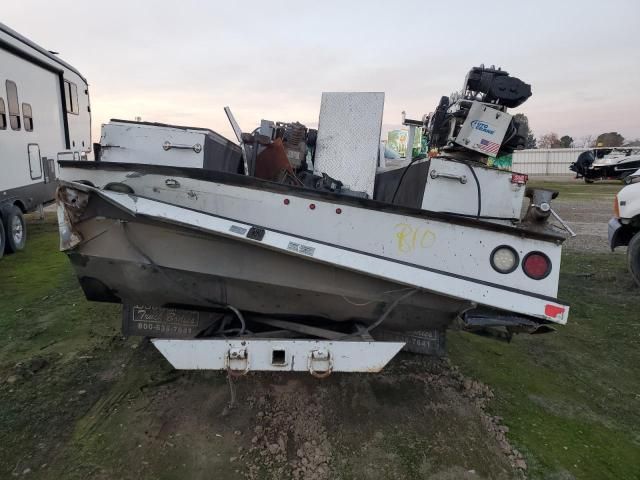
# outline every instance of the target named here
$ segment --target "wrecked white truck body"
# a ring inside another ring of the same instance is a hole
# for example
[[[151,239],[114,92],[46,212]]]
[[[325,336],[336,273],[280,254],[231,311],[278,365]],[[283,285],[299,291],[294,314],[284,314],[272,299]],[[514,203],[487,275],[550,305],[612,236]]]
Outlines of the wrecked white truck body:
[[[335,371],[378,371],[403,347],[426,353],[442,354],[445,330],[455,323],[472,331],[495,331],[506,337],[518,332],[540,333],[567,321],[569,307],[556,298],[562,245],[566,234],[549,223],[551,192],[526,190],[526,177],[486,166],[486,159],[517,147],[517,127],[505,111],[530,97],[529,86],[499,70],[476,68],[469,73],[462,96],[439,104],[438,110],[421,121],[406,121],[412,133],[420,122],[437,156],[410,158],[397,169],[381,166],[379,143],[382,111],[378,94],[325,94],[317,133],[299,124],[265,122],[251,134],[242,133],[230,114],[240,147],[202,130],[203,142],[174,141],[181,127],[130,122],[132,139],[136,128],[152,129],[148,151],[139,151],[140,162],[130,163],[132,145],[139,143],[120,136],[117,145],[103,139],[102,149],[109,152],[110,162],[60,162],[61,181],[58,197],[61,248],[68,254],[88,300],[122,303],[124,334],[152,336],[154,344],[177,369],[308,371],[320,377]],[[180,166],[180,160],[164,161],[164,153],[201,156],[202,168]],[[512,97],[492,90],[494,84],[509,84]],[[522,219],[519,212],[525,194],[532,200]]]

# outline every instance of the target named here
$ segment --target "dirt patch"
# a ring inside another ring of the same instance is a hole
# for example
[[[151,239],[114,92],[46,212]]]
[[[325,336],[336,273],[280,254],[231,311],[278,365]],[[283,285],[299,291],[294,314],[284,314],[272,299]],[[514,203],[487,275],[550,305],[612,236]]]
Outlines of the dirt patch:
[[[36,232],[19,268],[11,263],[17,256],[2,260],[12,273],[0,293],[5,338],[0,344],[0,445],[0,478],[85,479],[305,479],[522,479],[528,471],[553,471],[547,478],[570,479],[583,463],[611,446],[611,455],[602,455],[588,466],[610,469],[630,463],[632,440],[616,443],[611,429],[627,422],[603,417],[612,408],[620,418],[633,418],[632,372],[623,366],[635,363],[624,358],[614,370],[604,370],[596,376],[606,383],[594,396],[595,378],[577,382],[576,378],[610,363],[621,351],[618,339],[629,338],[630,320],[623,329],[615,325],[632,318],[632,304],[627,296],[631,283],[625,272],[609,272],[610,255],[568,255],[563,259],[564,283],[578,286],[581,294],[569,292],[575,309],[570,324],[554,337],[558,343],[545,346],[546,338],[518,339],[509,348],[476,342],[458,353],[458,363],[483,369],[488,382],[503,389],[496,399],[488,386],[463,376],[446,361],[401,354],[380,374],[335,374],[321,381],[304,374],[252,374],[235,380],[237,404],[229,410],[230,391],[224,372],[179,372],[172,369],[150,344],[122,340],[116,333],[118,312],[86,303],[64,258],[55,258],[55,231],[46,239]],[[580,235],[566,243],[568,252],[608,252],[606,226],[612,212],[610,197],[589,200],[574,194],[553,203],[557,211]],[[607,285],[618,285],[614,306],[591,301]],[[556,385],[581,393],[568,399],[543,391]],[[585,403],[586,396],[606,400],[606,410],[598,404],[567,410],[566,405]],[[589,349],[573,363],[562,355],[583,345]],[[531,463],[527,465],[521,452],[512,447],[508,437],[516,437]],[[500,416],[486,410],[489,403],[509,416],[508,428]],[[587,445],[599,445],[577,460],[570,455]],[[553,423],[553,416],[569,411],[569,420]],[[583,440],[592,421],[600,428]],[[621,385],[627,385],[624,396],[617,393]],[[589,291],[589,282],[599,285],[597,290]],[[532,350],[530,361],[522,352]],[[553,463],[562,458],[562,469]],[[614,457],[626,448],[626,456]]]
[[[250,408],[259,410],[254,418],[256,424],[253,428],[253,433],[245,467],[247,478],[286,478],[310,480],[324,480],[330,477],[331,444],[324,424],[326,417],[324,405],[326,400],[322,391],[314,392],[298,378],[288,378],[285,383],[277,383],[279,379],[273,378],[276,382],[271,384],[265,383],[258,389],[259,397],[251,395],[245,400]]]
[[[20,454],[15,462],[6,457],[2,464],[4,475],[21,476],[26,469],[31,478],[100,479],[210,479],[212,472],[224,479],[289,479],[293,480],[431,478],[507,479],[524,478],[524,461],[508,442],[499,418],[488,415],[483,408],[493,395],[486,386],[465,378],[445,361],[404,354],[383,373],[366,375],[335,374],[321,381],[305,374],[251,374],[234,380],[236,404],[229,410],[230,390],[224,372],[175,372],[150,344],[136,346],[124,342],[111,355],[99,356],[105,361],[87,360],[76,372],[67,370],[77,364],[67,362],[64,371],[45,363],[34,375],[48,373],[53,382],[63,381],[58,377],[73,379],[73,384],[55,390],[61,393],[52,396],[51,385],[43,385],[42,392],[24,404],[20,414],[21,424],[7,424],[5,442],[17,435],[35,435],[34,442],[20,441]],[[33,422],[27,412],[56,412],[55,421]],[[2,389],[3,402],[8,400],[6,389],[15,389],[20,379]],[[25,395],[34,390],[33,384],[22,386]],[[31,364],[39,368],[38,359]]]
[[[445,361],[403,354],[386,373],[371,375],[335,374],[323,381],[301,374],[258,374],[242,379],[238,383],[249,395],[244,399],[239,395],[239,404],[231,416],[247,410],[252,420],[249,448],[239,447],[239,458],[245,466],[240,472],[246,478],[285,478],[309,480],[366,478],[377,479],[400,478],[523,478],[526,465],[521,454],[511,447],[505,436],[508,429],[501,424],[501,419],[489,415],[483,410],[493,393],[485,386],[465,378]]]

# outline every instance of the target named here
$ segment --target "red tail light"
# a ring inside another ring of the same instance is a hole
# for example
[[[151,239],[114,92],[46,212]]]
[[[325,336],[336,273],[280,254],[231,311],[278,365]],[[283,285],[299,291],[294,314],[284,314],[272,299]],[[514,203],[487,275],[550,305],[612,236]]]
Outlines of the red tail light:
[[[542,252],[531,252],[523,258],[522,266],[525,274],[531,278],[536,280],[540,280],[548,276],[551,271],[552,267],[550,259]]]
[[[528,179],[528,175],[524,174],[514,173],[512,173],[511,182],[519,185],[523,185],[527,183]]]

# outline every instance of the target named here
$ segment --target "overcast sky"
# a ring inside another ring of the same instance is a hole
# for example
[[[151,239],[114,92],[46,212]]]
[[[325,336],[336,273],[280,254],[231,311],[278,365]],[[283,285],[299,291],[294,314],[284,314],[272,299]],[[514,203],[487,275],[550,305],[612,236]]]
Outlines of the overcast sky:
[[[116,117],[208,127],[232,135],[222,108],[229,104],[244,131],[253,129],[261,118],[317,124],[321,91],[385,91],[386,97],[384,121],[387,128],[399,123],[402,109],[415,118],[433,110],[439,98],[459,89],[470,66],[497,64],[532,85],[533,97],[516,111],[527,115],[536,136],[552,131],[578,137],[616,130],[628,139],[640,137],[640,0],[577,1],[371,1],[320,1],[316,2],[168,0],[143,1],[127,0],[23,0],[2,3],[0,21],[71,63],[89,80],[92,105],[94,142],[98,140],[100,124]]]

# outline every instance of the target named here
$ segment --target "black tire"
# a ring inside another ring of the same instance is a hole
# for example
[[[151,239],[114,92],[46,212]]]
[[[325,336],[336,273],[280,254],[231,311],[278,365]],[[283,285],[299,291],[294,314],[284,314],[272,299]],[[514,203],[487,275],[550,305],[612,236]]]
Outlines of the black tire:
[[[636,283],[640,286],[640,231],[634,235],[629,244],[627,252],[629,269]]]
[[[584,179],[585,183],[591,184],[595,182],[594,181],[593,179],[589,179],[585,177]]]
[[[633,179],[634,178],[630,175],[628,175],[622,179],[624,184],[626,185],[630,185],[632,183]]]
[[[5,241],[4,252],[11,253],[17,252],[23,250],[25,246],[27,233],[26,224],[22,211],[16,206],[13,205],[3,209],[2,219],[4,226],[6,243]]]
[[[0,257],[1,259],[4,253],[6,240],[4,228],[3,223],[0,218]]]

